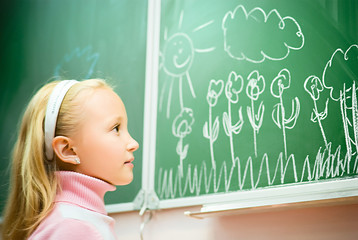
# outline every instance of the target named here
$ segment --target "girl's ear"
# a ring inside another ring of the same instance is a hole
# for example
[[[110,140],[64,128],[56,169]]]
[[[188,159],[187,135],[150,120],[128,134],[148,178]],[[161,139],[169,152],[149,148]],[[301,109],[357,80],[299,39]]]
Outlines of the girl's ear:
[[[56,155],[57,155],[58,159],[64,163],[73,164],[78,164],[78,157],[73,149],[72,145],[72,141],[70,138],[63,136],[57,136],[53,139],[52,144],[52,146]]]

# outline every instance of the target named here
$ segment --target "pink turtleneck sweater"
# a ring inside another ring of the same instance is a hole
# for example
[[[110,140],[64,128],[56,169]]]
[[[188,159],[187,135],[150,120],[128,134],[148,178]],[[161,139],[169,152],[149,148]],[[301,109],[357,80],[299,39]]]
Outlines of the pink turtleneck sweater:
[[[116,240],[114,232],[114,220],[108,216],[105,207],[103,198],[106,191],[115,191],[115,186],[98,179],[89,176],[74,172],[60,171],[55,173],[59,177],[62,190],[57,193],[54,209],[50,213],[41,223],[28,240],[76,240],[80,239],[93,240]]]

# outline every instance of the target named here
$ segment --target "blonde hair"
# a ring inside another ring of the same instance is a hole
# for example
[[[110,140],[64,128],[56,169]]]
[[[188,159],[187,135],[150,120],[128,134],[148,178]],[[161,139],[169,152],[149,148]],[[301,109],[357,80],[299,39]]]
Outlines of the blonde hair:
[[[58,180],[56,179],[55,172],[58,168],[55,160],[50,161],[46,159],[44,141],[44,121],[48,99],[57,82],[51,82],[42,87],[32,98],[26,109],[22,120],[18,137],[13,150],[11,180],[9,197],[4,212],[4,218],[2,229],[3,240],[11,239],[25,239],[31,234],[52,209],[58,186]],[[81,120],[81,110],[84,100],[77,96],[82,92],[92,92],[96,89],[101,88],[113,89],[103,80],[99,79],[91,79],[79,82],[70,88],[63,101],[58,116],[55,135],[67,136],[70,137],[76,130],[78,125]]]

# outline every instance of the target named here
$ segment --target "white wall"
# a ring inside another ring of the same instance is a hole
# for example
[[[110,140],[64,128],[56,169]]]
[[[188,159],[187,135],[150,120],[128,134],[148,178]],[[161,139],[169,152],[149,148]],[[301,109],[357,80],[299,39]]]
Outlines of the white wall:
[[[216,217],[210,217],[203,219],[195,219],[184,215],[184,211],[198,211],[200,207],[181,208],[156,211],[152,219],[146,226],[144,230],[144,240],[202,240],[263,239],[268,240],[273,239],[277,240],[281,239],[308,240],[349,240],[358,239],[358,202],[356,203],[347,205],[310,207],[290,209],[277,209],[273,211],[239,214]],[[116,219],[116,232],[120,239],[131,240],[136,240],[140,239],[139,231],[141,222],[138,212],[130,212],[110,215]]]
[[[146,226],[144,230],[144,240],[255,240],[331,240],[358,240],[358,202],[354,204],[335,206],[327,206],[277,210],[268,212],[262,212],[239,214],[217,217],[211,217],[203,219],[196,219],[189,217],[183,215],[184,211],[198,211],[200,207],[181,208],[156,211],[152,219]],[[140,240],[139,232],[141,221],[137,211],[125,213],[111,214],[116,220],[116,232],[120,240]]]

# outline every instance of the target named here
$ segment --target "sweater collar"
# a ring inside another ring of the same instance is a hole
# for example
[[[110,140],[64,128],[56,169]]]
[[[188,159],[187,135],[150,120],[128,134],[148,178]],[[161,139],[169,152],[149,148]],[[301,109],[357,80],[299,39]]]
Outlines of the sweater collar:
[[[79,173],[70,171],[57,171],[56,175],[59,180],[61,188],[57,193],[55,202],[65,202],[77,205],[92,211],[98,212],[102,214],[107,214],[104,203],[104,196],[106,192],[116,190],[115,186],[96,178]]]

